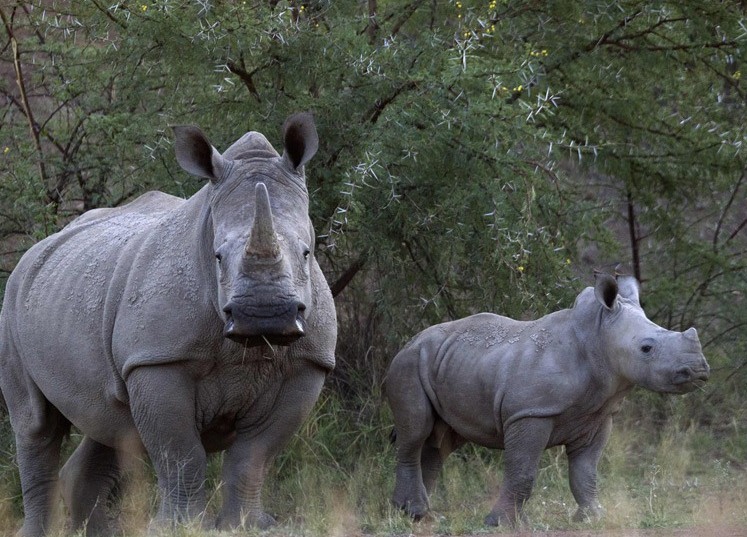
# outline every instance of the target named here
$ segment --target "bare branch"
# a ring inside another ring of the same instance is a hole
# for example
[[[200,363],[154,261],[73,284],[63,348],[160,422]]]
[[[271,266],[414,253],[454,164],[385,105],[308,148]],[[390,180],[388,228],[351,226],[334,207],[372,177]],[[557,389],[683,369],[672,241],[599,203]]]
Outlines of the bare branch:
[[[262,102],[253,80],[253,77],[257,72],[270,66],[270,63],[264,65],[256,68],[250,72],[247,72],[243,58],[240,58],[240,64],[230,61],[228,61],[226,65],[229,71],[239,77],[252,96],[259,102]]]
[[[367,256],[364,254],[354,261],[349,268],[345,270],[343,274],[330,286],[332,296],[335,297],[341,293],[363,267],[367,260]]]
[[[406,91],[411,90],[417,87],[417,83],[414,81],[409,81],[394,89],[394,91],[386,97],[379,99],[377,99],[373,106],[364,114],[363,121],[375,124],[386,107],[390,104],[402,93]]]

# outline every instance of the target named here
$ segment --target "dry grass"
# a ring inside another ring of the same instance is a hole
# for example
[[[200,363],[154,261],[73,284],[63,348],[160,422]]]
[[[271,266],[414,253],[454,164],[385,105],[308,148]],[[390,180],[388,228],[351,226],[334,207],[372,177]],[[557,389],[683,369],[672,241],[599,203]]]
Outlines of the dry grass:
[[[347,411],[334,399],[326,399],[274,466],[264,487],[264,505],[279,521],[278,527],[266,532],[249,529],[241,535],[331,537],[370,535],[461,535],[486,533],[483,520],[495,499],[502,478],[501,452],[467,446],[447,460],[441,480],[431,499],[432,512],[422,522],[414,523],[388,503],[394,480],[394,452],[388,438],[389,428],[385,409]],[[600,465],[600,498],[608,513],[600,522],[580,524],[570,521],[576,507],[567,485],[567,464],[562,449],[547,450],[541,462],[534,494],[527,506],[528,531],[539,532],[551,530],[623,531],[653,528],[728,527],[747,528],[747,472],[728,459],[716,457],[714,444],[737,443],[741,440],[725,436],[714,442],[693,426],[683,431],[672,425],[653,436],[627,424],[617,427]],[[147,534],[149,515],[155,510],[157,497],[150,469],[143,463],[134,468],[117,510],[126,535],[136,537]],[[10,446],[0,460],[0,535],[13,535],[21,523],[19,484]],[[218,457],[209,467],[209,504],[206,520],[214,516],[221,499]],[[180,537],[226,536],[241,533],[206,531],[197,523],[172,533]],[[68,535],[62,526],[53,537]],[[506,533],[510,530],[498,528],[491,533]],[[739,428],[734,428],[733,435],[741,435]]]

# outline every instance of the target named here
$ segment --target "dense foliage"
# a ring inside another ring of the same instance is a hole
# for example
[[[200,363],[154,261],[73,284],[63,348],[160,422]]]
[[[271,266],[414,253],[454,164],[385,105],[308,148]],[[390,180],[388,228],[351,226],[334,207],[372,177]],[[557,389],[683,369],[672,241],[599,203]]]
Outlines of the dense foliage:
[[[277,146],[281,122],[291,112],[308,109],[315,113],[322,146],[307,168],[319,257],[335,292],[340,322],[339,365],[331,386],[353,407],[375,392],[390,357],[408,337],[430,324],[486,309],[525,318],[570,305],[575,294],[591,281],[592,269],[633,273],[642,280],[646,310],[654,321],[673,329],[696,326],[716,375],[704,393],[689,397],[681,416],[721,434],[728,429],[745,435],[747,403],[738,389],[746,380],[747,213],[744,145],[747,141],[745,90],[741,79],[747,35],[742,2],[640,1],[369,0],[365,1],[207,0],[63,1],[6,2],[0,9],[4,30],[0,35],[0,287],[23,250],[88,208],[117,205],[152,187],[187,197],[202,185],[182,172],[174,162],[170,124],[199,123],[221,150],[246,130],[260,130]],[[666,416],[662,398],[640,394],[633,410],[651,425]],[[732,455],[747,456],[745,441]]]

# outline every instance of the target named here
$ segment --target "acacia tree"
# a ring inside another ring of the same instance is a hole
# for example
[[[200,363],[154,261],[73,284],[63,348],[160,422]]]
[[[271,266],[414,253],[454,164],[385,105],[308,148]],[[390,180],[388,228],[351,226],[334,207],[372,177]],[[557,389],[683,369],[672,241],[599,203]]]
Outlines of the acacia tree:
[[[644,281],[648,308],[655,320],[674,329],[695,323],[722,366],[739,378],[740,362],[726,357],[743,345],[737,335],[747,321],[743,300],[745,261],[744,167],[741,152],[744,135],[744,97],[740,79],[745,32],[741,3],[735,2],[575,2],[372,0],[365,2],[208,1],[166,0],[109,3],[39,0],[0,7],[6,36],[0,53],[4,181],[0,185],[4,251],[18,252],[86,208],[117,204],[153,186],[187,196],[201,184],[180,174],[173,161],[168,124],[200,123],[220,150],[246,129],[258,129],[277,142],[277,126],[294,110],[315,112],[322,146],[309,167],[312,214],[318,234],[317,250],[337,297],[341,329],[337,379],[355,392],[372,387],[398,345],[425,325],[486,309],[516,316],[535,316],[568,304],[595,268],[613,270],[618,264]],[[11,268],[16,254],[2,258],[4,271]]]

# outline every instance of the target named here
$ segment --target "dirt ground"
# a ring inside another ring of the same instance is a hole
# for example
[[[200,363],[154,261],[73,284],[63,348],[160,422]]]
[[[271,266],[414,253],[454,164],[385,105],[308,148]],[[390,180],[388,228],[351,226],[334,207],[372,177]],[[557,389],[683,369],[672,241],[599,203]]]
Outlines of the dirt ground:
[[[482,534],[472,537],[504,537],[508,535],[515,537],[747,537],[747,527],[721,526],[704,526],[700,527],[669,529],[635,529],[615,530],[593,531],[589,530],[573,531],[522,532],[508,534],[504,533],[491,535]]]

